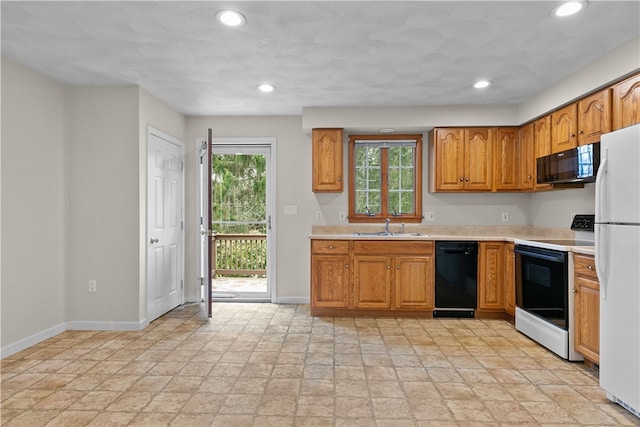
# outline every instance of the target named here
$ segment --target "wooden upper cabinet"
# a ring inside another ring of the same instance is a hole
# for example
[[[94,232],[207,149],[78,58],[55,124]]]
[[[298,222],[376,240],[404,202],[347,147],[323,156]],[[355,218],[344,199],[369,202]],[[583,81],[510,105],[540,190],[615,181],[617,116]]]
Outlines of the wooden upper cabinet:
[[[617,84],[612,87],[612,116],[613,120],[612,127],[613,131],[640,123],[640,73]]]
[[[519,133],[519,142],[518,146],[519,154],[519,190],[532,190],[535,188],[536,160],[535,156],[534,133],[534,123],[530,123],[520,128]]]
[[[435,166],[434,168],[437,191],[462,191],[464,188],[464,154],[465,150],[464,139],[464,129],[456,128],[437,128],[433,134],[433,143],[435,146]]]
[[[547,115],[539,119],[534,122],[534,135],[535,157],[537,158],[545,156],[551,154],[551,116]]]
[[[581,99],[577,104],[577,121],[578,125],[577,140],[579,146],[599,142],[601,135],[611,131],[611,93],[609,89],[605,89]]]
[[[493,175],[492,163],[494,147],[495,128],[436,128],[432,133],[432,142],[435,153],[434,157],[435,163],[432,167],[435,179],[435,191],[491,191],[493,187],[492,179]]]
[[[577,104],[572,104],[555,111],[551,114],[551,153],[556,153],[577,147]]]
[[[499,191],[502,190],[516,190],[519,188],[520,180],[519,172],[520,168],[519,161],[518,138],[518,128],[498,128],[496,134],[496,140],[494,158],[494,176],[495,182],[494,188]]]
[[[490,128],[471,128],[465,130],[465,166],[464,170],[465,174],[464,179],[465,190],[484,191],[492,191],[492,159],[494,131]]]
[[[313,175],[312,190],[315,192],[343,192],[343,129],[334,128],[328,129],[313,129],[312,134],[312,161]]]

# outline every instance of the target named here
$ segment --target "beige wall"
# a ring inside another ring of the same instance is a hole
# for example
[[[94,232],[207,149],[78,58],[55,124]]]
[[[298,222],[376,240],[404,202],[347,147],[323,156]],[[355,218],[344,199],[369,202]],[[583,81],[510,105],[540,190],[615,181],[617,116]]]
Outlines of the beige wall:
[[[66,202],[66,137],[65,132],[66,90],[64,86],[7,59],[2,57],[2,122],[1,173],[2,191],[1,316],[1,346],[3,350],[19,341],[27,344],[33,339],[39,341],[60,331],[66,319],[65,254],[67,249],[65,244]]]
[[[138,88],[132,86],[112,88],[71,88],[69,100],[69,200],[68,223],[69,254],[68,301],[69,306],[68,321],[73,322],[139,322],[139,200],[141,196],[139,189],[139,157]],[[88,293],[89,279],[97,280],[97,293]]]

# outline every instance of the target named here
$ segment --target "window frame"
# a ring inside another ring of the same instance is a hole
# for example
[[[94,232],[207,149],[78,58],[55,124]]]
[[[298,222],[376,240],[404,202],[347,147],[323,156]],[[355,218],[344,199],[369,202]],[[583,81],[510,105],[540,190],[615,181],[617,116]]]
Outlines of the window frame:
[[[349,223],[383,223],[387,218],[396,223],[422,223],[422,183],[423,139],[422,134],[400,134],[388,135],[376,134],[374,135],[349,135],[349,174],[350,178],[349,183],[349,212],[348,219]],[[356,196],[355,185],[355,155],[356,141],[365,141],[368,140],[385,140],[389,141],[400,140],[415,140],[416,144],[414,159],[413,178],[414,214],[393,215],[389,210],[388,202],[389,198],[388,179],[389,168],[388,161],[388,150],[384,149],[381,153],[381,213],[370,215],[355,212],[355,200]]]

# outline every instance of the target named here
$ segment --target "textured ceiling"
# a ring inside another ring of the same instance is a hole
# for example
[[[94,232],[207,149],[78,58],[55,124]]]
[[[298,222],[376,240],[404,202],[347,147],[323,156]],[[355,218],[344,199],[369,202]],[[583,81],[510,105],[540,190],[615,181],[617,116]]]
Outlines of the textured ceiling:
[[[224,1],[194,2],[19,2],[1,1],[2,54],[70,85],[139,85],[180,112],[189,115],[263,115],[302,114],[302,107],[417,106],[519,103],[640,34],[640,1],[592,1],[582,13],[562,20],[549,14],[558,1],[485,1],[316,2]],[[222,27],[215,19],[215,12],[228,6],[246,15],[246,26],[234,29]],[[482,92],[471,88],[472,81],[486,77],[496,83]],[[272,94],[259,93],[255,86],[268,80],[279,88]]]

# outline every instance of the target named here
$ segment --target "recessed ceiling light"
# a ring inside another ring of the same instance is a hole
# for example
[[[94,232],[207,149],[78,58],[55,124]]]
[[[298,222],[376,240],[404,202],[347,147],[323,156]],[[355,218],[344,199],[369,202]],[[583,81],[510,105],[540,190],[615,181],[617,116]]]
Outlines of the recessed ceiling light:
[[[488,80],[480,80],[476,82],[473,85],[474,88],[479,89],[485,88],[491,85],[492,83],[492,81]]]
[[[564,17],[572,15],[580,11],[586,4],[586,2],[580,1],[567,1],[553,9],[553,15],[559,17]]]
[[[395,129],[393,128],[382,128],[377,131],[380,133],[391,133],[395,132]]]
[[[273,85],[268,83],[265,83],[258,85],[258,90],[260,90],[262,92],[269,93],[275,91],[276,87]]]
[[[238,27],[244,25],[246,21],[245,17],[240,13],[236,11],[232,10],[222,10],[216,13],[216,18],[217,20],[224,25],[232,27]]]

